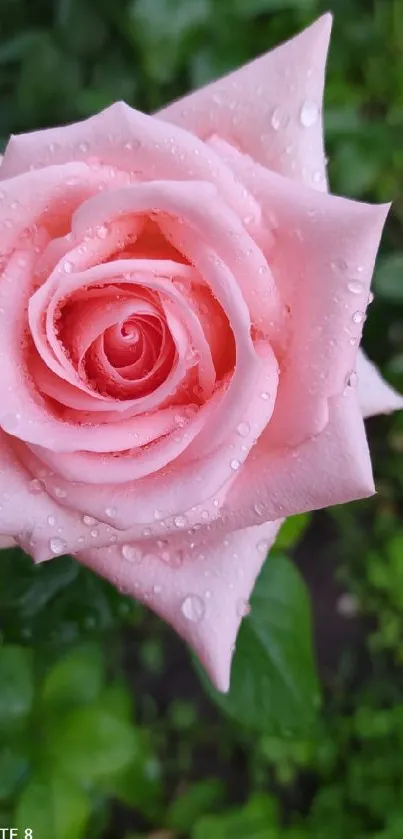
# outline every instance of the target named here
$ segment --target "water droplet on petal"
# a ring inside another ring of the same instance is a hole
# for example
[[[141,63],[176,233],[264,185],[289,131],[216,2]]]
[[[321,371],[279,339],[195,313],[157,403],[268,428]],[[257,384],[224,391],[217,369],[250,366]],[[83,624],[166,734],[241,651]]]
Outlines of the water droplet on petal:
[[[83,515],[82,520],[83,523],[87,526],[92,526],[96,523],[96,519],[91,516],[87,515]]]
[[[105,239],[107,237],[108,233],[108,229],[106,225],[102,224],[96,228],[96,236],[101,239]]]
[[[269,393],[265,392],[262,392],[260,395],[263,400],[268,400],[269,398]]]
[[[188,520],[186,516],[183,515],[179,515],[174,518],[174,523],[177,528],[184,528],[188,525]]]
[[[56,524],[56,520],[55,516],[51,515],[49,515],[47,519],[48,524],[51,526],[55,526]]]
[[[67,548],[67,544],[64,540],[59,537],[54,536],[49,541],[49,547],[51,551],[54,555],[60,555],[65,552]]]
[[[265,540],[260,540],[257,544],[257,548],[259,552],[265,555],[268,551],[270,546],[268,540],[263,539]]]
[[[105,509],[105,513],[109,518],[113,518],[116,517],[117,513],[117,508],[115,507],[108,507]]]
[[[352,319],[355,324],[361,324],[364,320],[365,316],[363,311],[357,311],[352,315]]]
[[[286,127],[289,121],[288,115],[282,113],[279,108],[275,108],[271,116],[271,120],[270,120],[272,128],[276,131]]]
[[[34,478],[29,483],[29,489],[30,493],[35,494],[39,494],[43,492],[45,488],[43,483],[41,480]]]
[[[54,492],[57,498],[65,498],[67,494],[66,490],[65,490],[60,487],[55,487]]]
[[[95,539],[96,538],[99,536],[99,531],[98,529],[94,529],[90,531],[90,533],[91,537]]]
[[[181,611],[185,618],[190,622],[197,623],[201,621],[205,613],[205,603],[200,596],[193,594],[189,594],[183,601],[181,607]]]
[[[302,126],[307,128],[313,126],[317,121],[319,114],[319,108],[317,103],[313,100],[306,100],[303,104],[300,113],[300,121]]]
[[[237,613],[239,617],[245,617],[250,613],[251,609],[249,602],[243,599],[240,599],[237,604]]]
[[[249,435],[251,428],[250,429],[250,424],[248,422],[244,421],[245,422],[240,422],[237,427],[237,431],[239,435],[243,437],[247,437]]]
[[[238,471],[241,465],[240,461],[236,459],[232,459],[230,463],[230,466],[233,471]]]
[[[364,291],[364,286],[362,282],[357,280],[352,280],[348,283],[347,287],[350,292],[354,294],[360,294]]]
[[[84,141],[80,143],[78,147],[80,152],[81,151],[84,154],[88,152],[89,150],[89,143]]]
[[[345,260],[341,258],[337,258],[339,259],[334,259],[331,263],[331,267],[334,272],[344,272],[347,270],[348,266]]]
[[[263,504],[257,503],[254,506],[254,510],[257,515],[261,516],[263,515],[265,511],[265,507]]]
[[[356,372],[354,370],[350,372],[346,378],[346,386],[350,388],[354,388],[357,384],[358,380],[358,376]]]
[[[69,260],[65,260],[63,263],[63,270],[67,273],[71,273],[73,268],[73,266],[71,262]]]
[[[122,555],[124,559],[128,561],[128,562],[137,563],[141,562],[142,554],[136,546],[129,544],[123,544],[121,550]]]

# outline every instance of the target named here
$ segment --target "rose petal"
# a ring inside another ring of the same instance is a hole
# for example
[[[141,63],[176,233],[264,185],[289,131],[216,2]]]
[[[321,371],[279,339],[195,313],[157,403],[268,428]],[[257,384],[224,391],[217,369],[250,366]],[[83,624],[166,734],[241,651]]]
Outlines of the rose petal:
[[[299,35],[268,53],[227,76],[175,102],[158,113],[159,117],[189,130],[205,140],[212,134],[219,135],[265,166],[290,178],[304,181],[318,189],[326,190],[326,171],[324,158],[322,116],[321,116],[325,66],[332,20],[331,14],[326,14]]]
[[[403,396],[397,392],[384,380],[374,364],[370,361],[361,349],[358,353],[355,368],[357,375],[358,396],[362,412],[364,417],[374,416],[374,415],[390,413],[396,410],[403,409]]]
[[[281,522],[272,522],[208,542],[192,551],[189,544],[189,537],[185,537],[181,546],[175,546],[175,552],[181,551],[180,567],[176,567],[174,556],[172,566],[157,555],[162,552],[156,544],[150,544],[141,563],[130,562],[136,555],[136,544],[126,544],[124,550],[120,547],[83,551],[78,554],[79,560],[132,596],[149,606],[178,632],[197,654],[216,688],[224,693],[229,689],[230,667],[237,633],[242,617],[241,606],[249,597],[268,550],[275,540]],[[169,547],[163,552],[169,555]]]
[[[270,252],[269,264],[281,296],[290,308],[290,343],[283,357],[278,400],[269,432],[272,445],[295,445],[311,434],[320,432],[327,423],[327,399],[343,391],[354,367],[368,300],[373,269],[382,231],[389,205],[370,205],[315,191],[266,170],[221,141],[214,141],[217,148],[262,206],[264,216],[276,223],[275,242]],[[293,409],[297,403],[299,407],[298,413]]]

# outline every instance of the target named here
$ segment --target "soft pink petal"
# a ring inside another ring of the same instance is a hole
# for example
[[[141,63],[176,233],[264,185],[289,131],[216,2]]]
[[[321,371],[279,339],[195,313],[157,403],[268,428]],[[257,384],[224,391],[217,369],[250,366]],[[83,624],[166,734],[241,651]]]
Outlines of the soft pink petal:
[[[0,550],[8,548],[15,547],[16,543],[14,539],[10,537],[4,536],[0,536]]]
[[[352,501],[373,495],[374,487],[371,462],[365,430],[356,390],[348,387],[342,395],[329,399],[329,423],[322,432],[294,448],[272,450],[267,433],[263,433],[251,453],[239,478],[228,493],[224,513],[211,529],[221,528],[225,531],[251,526],[266,520],[274,520],[307,511]]]
[[[43,179],[43,169],[69,174],[67,169],[61,169],[55,164],[64,164],[74,161],[77,167],[83,166],[88,160],[90,170],[99,179],[98,170],[109,183],[116,179],[117,174],[129,173],[134,180],[185,180],[214,182],[226,202],[239,216],[248,218],[247,227],[258,217],[259,209],[253,198],[247,195],[232,173],[206,144],[189,132],[155,117],[146,115],[130,107],[123,102],[117,102],[100,113],[86,120],[69,125],[12,136],[6,148],[0,174],[3,179],[13,178],[32,169],[40,169],[40,172],[28,172],[34,180]],[[5,179],[2,188],[6,189],[7,184]],[[118,177],[117,186],[121,183]]]
[[[332,20],[331,15],[326,14],[298,36],[244,67],[163,109],[157,116],[188,129],[205,140],[212,134],[218,134],[263,165],[290,178],[306,182],[318,189],[326,190],[326,169],[324,160],[322,119],[321,115],[325,67]]]
[[[319,432],[327,423],[327,399],[343,391],[354,367],[369,297],[370,285],[379,242],[389,205],[370,205],[319,192],[264,169],[223,142],[216,139],[215,146],[261,204],[264,216],[275,227],[273,244],[268,261],[280,294],[290,309],[290,343],[283,358],[278,401],[269,431],[272,445],[294,445],[310,434]]]
[[[357,356],[355,369],[358,377],[357,383],[360,406],[364,417],[382,414],[390,413],[396,410],[403,409],[403,396],[397,392],[384,380],[374,364],[369,360],[361,349]]]
[[[209,541],[195,546],[188,534],[181,545],[177,545],[172,553],[172,564],[170,564],[170,546],[164,548],[165,561],[161,556],[161,548],[156,544],[149,544],[146,555],[136,554],[136,545],[120,547],[83,551],[78,555],[78,559],[109,580],[120,589],[149,606],[178,632],[197,654],[216,688],[225,693],[229,688],[230,668],[237,632],[256,578],[268,551],[275,539],[281,522],[273,522]],[[180,551],[180,565],[174,560]]]

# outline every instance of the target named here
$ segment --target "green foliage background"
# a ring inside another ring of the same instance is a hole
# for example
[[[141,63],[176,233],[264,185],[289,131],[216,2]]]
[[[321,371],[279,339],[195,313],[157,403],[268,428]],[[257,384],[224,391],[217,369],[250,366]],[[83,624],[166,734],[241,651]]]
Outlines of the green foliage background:
[[[66,557],[37,568],[18,550],[0,555],[0,827],[33,828],[35,839],[132,839],[136,837],[210,839],[401,839],[403,833],[403,532],[401,521],[403,494],[403,420],[398,417],[369,423],[379,494],[372,500],[316,517],[313,524],[301,517],[288,523],[260,579],[237,646],[233,685],[229,698],[220,698],[206,685],[204,695],[179,642],[155,618]],[[0,138],[3,146],[10,134],[83,118],[120,98],[147,112],[236,67],[297,32],[329,8],[336,14],[328,70],[325,117],[330,180],[333,191],[364,200],[393,201],[374,283],[376,296],[366,326],[366,348],[397,387],[403,388],[403,2],[397,0],[160,0],[0,0]],[[321,683],[319,692],[312,656],[309,607],[305,585],[290,557],[294,555],[314,594],[314,614]],[[321,612],[322,589],[316,583],[317,568],[328,568],[332,596],[330,614]],[[322,633],[335,651],[329,668]],[[334,623],[341,629],[337,638],[325,633]]]

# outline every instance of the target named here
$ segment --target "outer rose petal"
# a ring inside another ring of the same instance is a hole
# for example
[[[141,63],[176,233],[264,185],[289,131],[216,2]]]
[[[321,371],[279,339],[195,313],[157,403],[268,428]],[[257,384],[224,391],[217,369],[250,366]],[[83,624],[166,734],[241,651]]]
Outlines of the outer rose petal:
[[[0,536],[0,550],[16,546],[16,543],[14,539],[10,537],[4,536]]]
[[[122,590],[148,605],[180,634],[197,654],[216,688],[224,692],[229,689],[230,667],[236,637],[242,617],[242,609],[249,597],[268,550],[273,543],[282,521],[268,523],[207,542],[201,552],[192,557],[188,554],[181,567],[173,567],[159,559],[153,552],[153,546],[140,564],[133,564],[124,559],[120,548],[115,545],[109,548],[89,550],[78,554],[78,559],[99,574],[107,578]],[[183,549],[189,551],[189,544],[184,540]]]
[[[403,397],[392,388],[382,377],[376,367],[366,356],[361,349],[357,355],[356,370],[358,377],[358,395],[361,408],[364,417],[367,417],[384,413],[389,413],[403,408]]]
[[[370,496],[375,492],[371,462],[357,391],[348,387],[342,395],[329,399],[329,423],[321,433],[307,440],[298,447],[274,450],[267,443],[267,434],[263,433],[250,455],[241,474],[227,495],[225,509],[216,526],[224,531],[248,527],[264,520],[275,520],[292,515]]]
[[[325,69],[332,19],[331,14],[326,14],[298,36],[224,78],[209,85],[164,108],[157,116],[183,127],[205,139],[215,132],[270,169],[294,179],[301,180],[318,189],[326,190],[326,181],[321,112]]]

